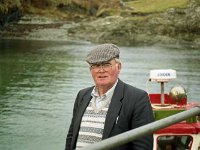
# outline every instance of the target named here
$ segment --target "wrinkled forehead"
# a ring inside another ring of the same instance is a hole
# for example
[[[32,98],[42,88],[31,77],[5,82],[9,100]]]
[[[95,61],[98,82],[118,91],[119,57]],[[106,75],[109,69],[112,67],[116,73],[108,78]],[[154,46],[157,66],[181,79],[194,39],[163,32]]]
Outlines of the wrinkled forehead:
[[[110,59],[112,60],[100,62],[94,63],[89,63],[89,65],[100,65],[112,63],[110,62],[115,59]]]

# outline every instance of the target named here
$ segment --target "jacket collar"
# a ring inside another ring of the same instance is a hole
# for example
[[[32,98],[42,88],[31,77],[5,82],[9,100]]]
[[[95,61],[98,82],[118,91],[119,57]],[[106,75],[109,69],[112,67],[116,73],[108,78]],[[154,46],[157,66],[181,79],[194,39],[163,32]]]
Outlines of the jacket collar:
[[[76,116],[73,117],[75,117],[74,126],[73,133],[74,131],[73,135],[74,135],[72,139],[72,144],[73,142],[72,146],[73,146],[72,148],[74,149],[74,145],[75,146],[78,135],[79,130],[83,114],[84,114],[85,110],[89,103],[92,97],[91,95],[92,89],[95,87],[91,87],[84,95],[82,98],[81,96],[79,100],[81,101],[78,108],[77,107],[77,112]]]
[[[121,101],[123,97],[123,92],[119,92],[124,90],[124,84],[120,79],[117,84],[112,98],[111,101],[107,114],[105,122],[103,135],[103,139],[108,138],[113,127],[119,114],[122,104]]]

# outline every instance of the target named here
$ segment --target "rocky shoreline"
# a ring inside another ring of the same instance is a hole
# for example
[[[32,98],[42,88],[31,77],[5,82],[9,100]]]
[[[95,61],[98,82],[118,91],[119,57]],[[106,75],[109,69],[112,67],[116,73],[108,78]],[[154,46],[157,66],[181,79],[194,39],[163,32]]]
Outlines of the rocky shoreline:
[[[89,41],[95,43],[101,43],[110,42],[115,43],[119,45],[127,45],[125,46],[138,45],[163,44],[170,45],[189,45],[195,48],[200,48],[200,5],[195,2],[191,1],[187,8],[183,9],[175,9],[171,8],[165,12],[158,14],[145,14],[146,16],[144,18],[143,14],[122,14],[117,16],[97,17],[92,17],[80,20],[76,22],[74,21],[68,21],[60,20],[56,18],[48,18],[43,16],[31,15],[26,15],[21,18],[20,21],[7,25],[0,33],[1,39],[16,39],[39,40],[48,40],[63,41],[74,40]],[[137,15],[137,19],[135,19],[135,15]]]

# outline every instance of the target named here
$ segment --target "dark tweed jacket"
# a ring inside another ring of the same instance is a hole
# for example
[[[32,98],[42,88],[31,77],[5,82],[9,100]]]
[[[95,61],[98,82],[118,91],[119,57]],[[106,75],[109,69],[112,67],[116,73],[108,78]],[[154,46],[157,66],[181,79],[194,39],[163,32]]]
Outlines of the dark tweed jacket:
[[[105,122],[104,130],[103,135],[103,139],[105,139],[113,136],[141,126],[149,123],[153,122],[153,115],[151,106],[148,95],[145,91],[138,89],[123,82],[119,80],[116,86],[108,111]],[[74,106],[73,115],[71,123],[66,140],[66,145],[65,150],[70,150],[75,149],[78,134],[82,117],[86,108],[91,100],[91,94],[93,87],[89,87],[80,91],[77,96]],[[153,150],[153,134],[150,134],[124,145],[114,149],[116,150]],[[116,121],[117,117],[119,119]]]

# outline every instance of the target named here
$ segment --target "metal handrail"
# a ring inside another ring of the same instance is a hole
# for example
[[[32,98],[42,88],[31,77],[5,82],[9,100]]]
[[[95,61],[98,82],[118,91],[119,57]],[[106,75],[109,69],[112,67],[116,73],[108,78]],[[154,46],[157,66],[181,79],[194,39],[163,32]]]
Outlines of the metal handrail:
[[[154,122],[137,128],[123,133],[112,137],[101,141],[90,145],[79,150],[107,150],[115,148],[130,142],[134,140],[147,134],[151,134],[155,131],[169,126],[176,123],[180,122],[189,118],[196,115],[200,114],[200,106],[197,106],[193,108],[168,117]]]

